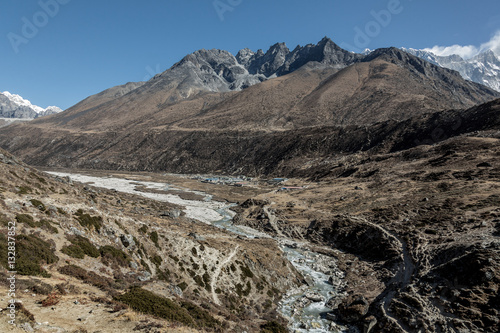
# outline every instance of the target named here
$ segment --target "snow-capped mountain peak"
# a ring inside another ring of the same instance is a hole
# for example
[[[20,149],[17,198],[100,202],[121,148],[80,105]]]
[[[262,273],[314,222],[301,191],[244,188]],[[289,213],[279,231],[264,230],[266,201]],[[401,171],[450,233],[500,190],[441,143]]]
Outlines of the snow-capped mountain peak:
[[[19,95],[11,93],[9,91],[0,92],[0,118],[14,119],[23,119],[27,120],[36,118],[61,112],[63,110],[58,107],[54,106],[50,106],[46,108],[41,107],[33,104],[28,100]]]
[[[436,65],[458,71],[462,77],[468,80],[485,85],[500,92],[500,58],[491,50],[486,50],[470,58],[465,59],[462,57],[456,54],[445,56],[439,56],[428,50],[422,50],[401,48],[405,51],[432,63]]]
[[[31,108],[37,113],[39,113],[45,111],[45,109],[39,106],[35,105],[32,104],[29,100],[25,99],[19,95],[10,93],[9,91],[5,91],[0,93],[6,96],[14,103],[20,106],[26,106]]]

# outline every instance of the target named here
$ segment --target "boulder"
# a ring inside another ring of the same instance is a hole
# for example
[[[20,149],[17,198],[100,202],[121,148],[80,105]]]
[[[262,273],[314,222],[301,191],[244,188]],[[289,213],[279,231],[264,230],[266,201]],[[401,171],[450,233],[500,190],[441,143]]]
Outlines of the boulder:
[[[358,294],[357,294],[346,297],[340,304],[338,308],[340,317],[341,320],[348,323],[352,323],[360,321],[368,312],[369,304],[365,297]]]
[[[120,237],[121,243],[122,241],[123,246],[127,248],[132,247],[135,245],[135,242],[132,235],[128,234],[126,235],[121,235]]]
[[[317,293],[310,292],[310,293],[305,294],[305,297],[313,302],[320,302],[324,301],[324,300],[323,296]]]

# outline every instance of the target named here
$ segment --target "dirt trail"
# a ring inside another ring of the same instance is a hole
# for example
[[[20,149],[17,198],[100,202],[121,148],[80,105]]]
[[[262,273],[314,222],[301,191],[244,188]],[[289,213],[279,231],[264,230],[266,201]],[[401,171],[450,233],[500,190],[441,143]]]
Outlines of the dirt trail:
[[[396,294],[395,285],[397,285],[399,290],[403,290],[410,284],[415,268],[413,261],[408,251],[408,247],[405,241],[396,234],[378,225],[363,218],[353,218],[378,229],[395,242],[400,249],[400,251],[402,261],[399,265],[399,269],[397,273],[388,284],[388,286],[380,296],[381,302],[381,309],[385,316],[390,320],[403,332],[409,332],[405,327],[406,325],[402,323],[400,319],[393,315],[389,307]]]
[[[214,301],[215,304],[220,305],[220,301],[216,292],[215,291],[215,287],[222,269],[225,265],[229,263],[237,253],[239,246],[240,245],[237,245],[232,252],[228,255],[226,259],[221,262],[216,268],[214,272],[213,277],[211,281],[211,287],[212,297]]]

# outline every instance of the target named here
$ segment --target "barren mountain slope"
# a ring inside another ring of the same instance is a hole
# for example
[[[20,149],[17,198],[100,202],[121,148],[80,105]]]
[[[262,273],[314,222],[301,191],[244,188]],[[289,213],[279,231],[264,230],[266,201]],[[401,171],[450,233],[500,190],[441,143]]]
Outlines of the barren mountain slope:
[[[497,129],[452,138],[435,145],[425,145],[395,153],[385,154],[360,153],[326,159],[309,170],[309,174],[316,173],[312,179],[292,179],[282,185],[291,189],[262,194],[241,204],[236,222],[276,235],[284,235],[300,242],[307,240],[319,245],[327,245],[344,252],[337,255],[347,279],[349,297],[330,304],[337,322],[354,322],[362,332],[375,323],[372,332],[499,332],[500,292],[500,136]],[[273,214],[273,228],[269,228],[270,218],[266,211]]]
[[[457,72],[441,68],[394,48],[377,50],[349,67],[340,70],[334,66],[311,69],[311,62],[289,74],[265,81],[238,92],[212,92],[197,81],[189,95],[179,99],[170,97],[186,93],[197,72],[207,66],[203,57],[206,52],[214,59],[215,50],[200,52],[192,60],[189,56],[170,70],[122,96],[90,109],[83,109],[78,105],[58,115],[26,124],[19,124],[0,130],[0,146],[16,154],[33,165],[136,170],[183,172],[267,173],[290,172],[307,163],[308,159],[371,148],[388,141],[384,135],[402,131],[419,133],[424,129],[404,127],[445,109],[463,109],[498,97],[499,93],[480,85],[463,80]],[[217,73],[215,63],[206,72],[209,82]],[[186,75],[186,82],[182,81],[182,75]],[[390,139],[399,142],[397,136]]]
[[[269,320],[280,320],[275,311],[281,293],[300,282],[301,277],[284,257],[274,241],[267,239],[244,239],[215,227],[174,213],[178,206],[151,200],[139,196],[73,183],[66,178],[53,177],[25,165],[4,151],[0,151],[0,290],[5,296],[10,286],[7,280],[7,229],[16,223],[16,261],[13,269],[17,270],[16,285],[16,299],[23,302],[17,309],[16,326],[27,331],[74,331],[80,328],[94,332],[148,332],[152,329],[162,332],[233,331],[259,332],[259,326]],[[6,332],[15,328],[7,324],[8,316],[2,315],[0,321],[0,331]],[[8,299],[3,296],[2,310],[7,306]]]

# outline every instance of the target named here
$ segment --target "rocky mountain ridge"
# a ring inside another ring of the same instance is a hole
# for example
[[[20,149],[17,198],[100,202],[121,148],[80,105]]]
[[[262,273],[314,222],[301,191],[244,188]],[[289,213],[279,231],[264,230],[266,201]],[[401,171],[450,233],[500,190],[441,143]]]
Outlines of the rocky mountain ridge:
[[[491,50],[487,50],[476,55],[469,59],[464,59],[458,55],[438,56],[429,51],[409,48],[410,49],[402,48],[405,51],[432,63],[440,66],[458,71],[465,79],[487,86],[497,91],[500,91],[500,58]]]
[[[44,109],[44,108],[31,104],[31,102],[25,99],[18,95],[6,91],[4,92],[0,92],[0,118],[25,119],[33,119],[58,113],[63,111],[58,107],[54,106],[50,106]]]

